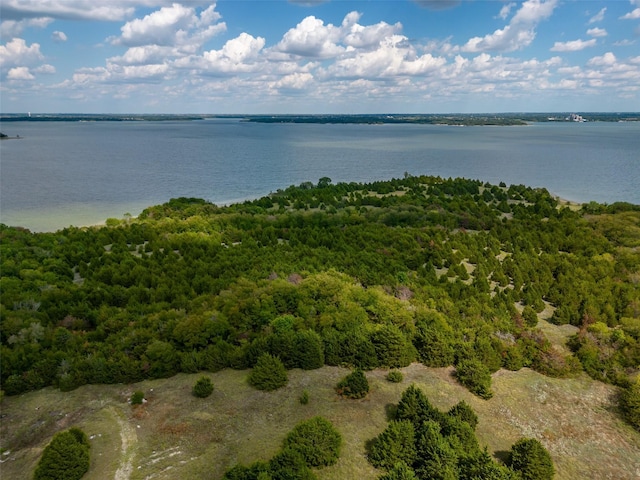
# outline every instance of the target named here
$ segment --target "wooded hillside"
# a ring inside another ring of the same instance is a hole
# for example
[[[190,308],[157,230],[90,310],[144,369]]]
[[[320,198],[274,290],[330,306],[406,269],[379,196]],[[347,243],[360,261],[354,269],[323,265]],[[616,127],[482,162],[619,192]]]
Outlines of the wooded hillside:
[[[316,368],[322,365],[344,365],[365,369],[405,366],[416,360],[428,366],[456,366],[460,382],[485,399],[491,396],[490,374],[501,368],[516,370],[527,366],[549,376],[569,376],[583,369],[594,378],[626,388],[637,374],[640,363],[640,207],[630,204],[563,206],[544,189],[484,184],[477,180],[406,176],[402,179],[367,184],[333,183],[327,178],[280,190],[264,198],[222,208],[198,199],[179,198],[144,211],[137,219],[108,220],[105,227],[69,228],[53,233],[36,233],[1,225],[1,340],[2,388],[7,396],[52,385],[66,391],[88,383],[127,383],[191,372],[252,367],[263,352],[279,357],[287,368]],[[536,326],[539,312],[552,311],[551,322],[579,327],[567,350],[555,348]]]

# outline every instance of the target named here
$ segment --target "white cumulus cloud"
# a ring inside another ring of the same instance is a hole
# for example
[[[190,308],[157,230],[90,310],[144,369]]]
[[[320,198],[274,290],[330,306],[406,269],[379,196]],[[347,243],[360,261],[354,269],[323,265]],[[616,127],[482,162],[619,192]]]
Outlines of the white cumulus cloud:
[[[617,60],[615,56],[612,52],[608,52],[603,55],[591,58],[587,63],[587,65],[592,66],[610,66],[615,64]]]
[[[345,51],[344,47],[337,45],[341,35],[340,28],[331,24],[325,25],[323,20],[319,19],[314,16],[309,16],[304,19],[295,27],[286,32],[282,39],[275,48],[276,51],[306,57],[328,58],[336,56]]]
[[[15,67],[10,69],[7,74],[7,80],[32,80],[35,78],[30,72],[28,67],[21,66],[23,67]]]
[[[536,35],[535,28],[539,22],[550,17],[557,4],[557,0],[526,0],[511,20],[507,26],[483,37],[472,37],[461,49],[466,52],[497,51],[503,51],[507,52],[512,51],[519,50],[531,44]]]
[[[14,38],[5,45],[0,45],[0,67],[12,66],[29,65],[37,62],[43,59],[44,57],[40,51],[40,46],[38,43],[34,43],[29,46],[28,47],[24,39],[18,38]]]
[[[553,47],[550,49],[551,51],[562,52],[579,51],[596,45],[597,41],[596,39],[592,39],[585,41],[581,39],[571,41],[563,42],[555,42]]]
[[[118,38],[113,40],[113,43],[129,46],[154,45],[165,46],[188,43],[189,39],[188,32],[192,30],[200,30],[204,26],[217,21],[222,17],[214,11],[214,7],[210,7],[202,13],[199,18],[194,8],[188,7],[176,3],[168,7],[164,7],[142,18],[135,19],[125,24],[121,29],[122,35]],[[221,23],[217,30],[209,31],[212,35],[224,29]]]
[[[57,73],[55,67],[49,64],[44,64],[34,69],[35,74],[36,73],[45,74],[53,74]]]
[[[632,11],[620,17],[620,19],[626,19],[624,20],[631,19],[640,19],[640,8],[637,8]]]
[[[311,82],[312,82],[314,77],[310,73],[302,72],[298,72],[283,76],[281,79],[274,83],[274,87],[278,89],[295,90],[302,90],[308,87]]]
[[[25,29],[29,27],[44,28],[55,20],[48,17],[40,17],[38,18],[34,18],[19,20],[5,20],[0,23],[0,37],[5,38],[12,38],[20,36]]]
[[[56,42],[57,43],[61,43],[66,42],[68,38],[67,37],[65,33],[61,31],[54,31],[52,34],[52,41]]]
[[[593,28],[588,30],[587,29],[587,34],[593,37],[604,37],[608,35],[607,31],[605,29],[597,28]]]

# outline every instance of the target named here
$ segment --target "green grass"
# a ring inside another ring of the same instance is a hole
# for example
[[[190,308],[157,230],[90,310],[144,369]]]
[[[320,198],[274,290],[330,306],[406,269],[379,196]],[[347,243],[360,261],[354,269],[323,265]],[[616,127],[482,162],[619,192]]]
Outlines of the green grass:
[[[325,417],[341,432],[345,442],[337,465],[315,471],[319,479],[376,478],[380,474],[366,460],[364,444],[385,429],[388,409],[398,401],[402,392],[413,382],[422,388],[435,406],[445,410],[463,399],[479,414],[478,436],[481,443],[500,456],[521,436],[538,438],[551,453],[557,468],[557,479],[613,478],[634,480],[640,472],[640,435],[617,418],[613,405],[615,388],[582,376],[572,379],[551,379],[527,369],[516,372],[500,371],[493,375],[494,398],[488,401],[480,400],[455,382],[452,368],[430,369],[416,363],[402,369],[404,380],[400,385],[386,381],[386,369],[366,372],[372,391],[362,400],[342,399],[333,388],[350,370],[329,366],[311,371],[290,370],[288,385],[273,392],[261,392],[250,387],[246,381],[247,371],[224,370],[210,375],[216,387],[211,396],[204,399],[194,397],[190,390],[201,374],[181,374],[168,379],[141,382],[134,385],[86,386],[65,394],[51,388],[3,399],[0,447],[10,454],[3,454],[0,472],[3,478],[30,478],[43,448],[56,432],[74,426],[81,427],[91,439],[91,467],[85,479],[179,479],[221,478],[225,470],[237,463],[248,464],[258,460],[268,460],[278,451],[286,434],[300,421],[318,415]],[[135,390],[143,391],[148,403],[133,408],[126,401]],[[298,400],[305,389],[309,392],[310,404],[302,406]]]

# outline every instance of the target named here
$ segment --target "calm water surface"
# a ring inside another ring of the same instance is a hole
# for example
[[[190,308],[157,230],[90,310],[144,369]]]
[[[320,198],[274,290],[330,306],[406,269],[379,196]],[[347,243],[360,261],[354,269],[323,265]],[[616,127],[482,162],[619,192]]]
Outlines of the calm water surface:
[[[21,225],[36,231],[55,230],[66,226],[99,223],[110,217],[121,218],[126,212],[136,216],[144,208],[181,196],[199,197],[221,204],[259,197],[281,188],[327,176],[334,181],[370,181],[401,177],[404,173],[473,178],[494,183],[521,184],[546,188],[552,193],[577,202],[596,201],[606,203],[625,201],[640,204],[640,123],[548,123],[519,127],[462,127],[411,125],[334,125],[249,123],[226,119],[185,122],[20,122],[0,124],[0,132],[25,138],[0,142],[0,222],[10,225]]]

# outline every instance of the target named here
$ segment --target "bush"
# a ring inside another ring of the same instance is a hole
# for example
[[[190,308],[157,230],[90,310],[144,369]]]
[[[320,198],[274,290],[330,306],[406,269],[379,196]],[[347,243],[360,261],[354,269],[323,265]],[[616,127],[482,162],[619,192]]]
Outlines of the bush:
[[[205,398],[209,396],[213,392],[214,388],[213,384],[210,378],[205,376],[201,376],[193,387],[192,392],[193,395],[199,398]]]
[[[510,464],[511,468],[520,473],[523,480],[551,480],[555,474],[552,460],[549,454],[542,444],[537,439],[528,439],[524,438],[517,441],[512,447],[510,454]]]
[[[131,405],[139,405],[143,403],[144,401],[144,393],[141,391],[135,391],[130,398],[130,401]]]
[[[34,475],[34,480],[76,480],[81,478],[88,471],[90,463],[90,458],[89,454],[90,446],[89,442],[85,434],[80,429],[72,428],[70,430],[58,433],[54,437],[44,450],[41,458],[36,468]]]
[[[338,459],[342,442],[342,438],[340,434],[329,421],[321,417],[315,417],[297,424],[286,438],[283,445],[284,450],[291,449],[301,454],[308,466],[315,467],[327,466],[335,464]]]
[[[487,367],[477,359],[473,358],[469,358],[460,361],[456,366],[456,376],[459,382],[466,387],[473,393],[484,399],[490,399],[493,395],[491,388],[491,376]]]
[[[337,386],[337,391],[339,395],[349,398],[358,399],[365,397],[369,391],[369,385],[366,377],[362,370],[357,369],[340,381]]]
[[[259,390],[270,391],[277,389],[287,384],[288,380],[287,372],[283,364],[279,358],[265,353],[259,357],[255,366],[252,370],[248,379],[250,384]]]
[[[398,370],[393,370],[388,373],[386,377],[388,381],[395,383],[399,383],[402,382],[403,378],[403,373]]]
[[[302,405],[306,405],[309,403],[310,395],[309,397],[309,392],[306,390],[304,390],[299,400]]]

